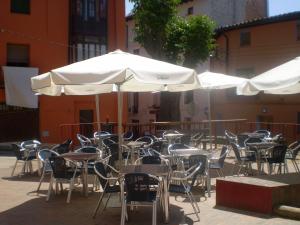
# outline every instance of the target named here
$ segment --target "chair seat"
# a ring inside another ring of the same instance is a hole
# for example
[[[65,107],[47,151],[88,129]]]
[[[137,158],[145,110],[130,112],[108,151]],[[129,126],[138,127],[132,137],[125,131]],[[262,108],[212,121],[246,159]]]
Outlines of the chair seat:
[[[107,186],[105,190],[106,193],[116,193],[120,192],[120,186],[118,185],[115,185],[111,186]]]
[[[182,184],[180,185],[174,184],[170,184],[169,187],[169,192],[173,193],[177,193],[186,194],[187,192],[191,192],[191,187],[190,185],[186,185],[186,190]]]
[[[210,169],[222,169],[222,165],[218,162],[213,162],[215,163],[210,163],[209,166]]]
[[[250,155],[250,156],[241,157],[241,160],[245,162],[256,162],[256,157],[254,155]]]
[[[267,158],[266,160],[269,164],[278,163],[285,163],[282,161],[270,158]]]
[[[139,199],[138,200],[139,196],[134,196],[138,198],[135,199],[135,198],[132,199],[128,199],[127,197],[127,203],[130,203],[131,201],[136,202],[152,202],[156,200],[156,196],[157,192],[155,191],[149,191],[148,193],[147,200],[141,201]]]

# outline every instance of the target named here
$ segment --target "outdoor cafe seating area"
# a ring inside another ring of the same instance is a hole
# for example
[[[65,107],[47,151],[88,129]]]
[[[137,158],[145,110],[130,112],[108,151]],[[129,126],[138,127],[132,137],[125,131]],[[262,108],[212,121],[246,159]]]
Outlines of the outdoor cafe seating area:
[[[101,217],[108,206],[112,195],[119,196],[120,206],[120,223],[125,224],[131,212],[140,207],[152,207],[152,224],[156,224],[159,219],[156,212],[160,211],[163,215],[163,221],[167,223],[173,215],[170,211],[170,195],[184,195],[192,207],[195,217],[199,221],[201,217],[198,198],[194,197],[194,187],[201,188],[208,199],[213,191],[211,183],[213,173],[218,177],[234,176],[239,177],[262,175],[267,177],[277,173],[284,174],[292,171],[299,173],[299,160],[300,142],[296,141],[290,144],[286,143],[284,136],[280,134],[273,134],[267,130],[260,130],[245,133],[235,134],[228,130],[223,133],[227,143],[207,146],[208,136],[203,133],[185,134],[178,130],[166,130],[159,136],[150,133],[138,138],[131,130],[124,133],[120,142],[118,135],[103,131],[94,132],[93,137],[86,137],[81,134],[77,134],[77,140],[69,139],[62,143],[54,146],[48,146],[36,140],[23,141],[20,145],[12,144],[17,159],[10,176],[13,176],[34,173],[32,163],[37,163],[38,173],[40,180],[36,190],[37,193],[41,191],[41,183],[49,183],[46,201],[55,201],[55,195],[67,188],[66,204],[72,202],[72,191],[80,189],[83,196],[88,196],[91,191],[99,193],[99,198],[92,214],[93,218]],[[230,171],[223,172],[228,157],[234,158]],[[21,171],[17,170],[17,165],[22,163]]]

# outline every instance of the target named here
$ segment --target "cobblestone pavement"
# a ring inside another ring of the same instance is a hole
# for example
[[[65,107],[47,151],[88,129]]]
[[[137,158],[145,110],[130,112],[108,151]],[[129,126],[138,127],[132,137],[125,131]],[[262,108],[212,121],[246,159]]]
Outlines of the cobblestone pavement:
[[[39,194],[35,192],[37,187],[39,178],[35,175],[29,175],[10,177],[12,167],[15,161],[15,157],[0,156],[0,225],[115,225],[120,224],[120,209],[118,206],[118,197],[115,196],[110,206],[113,206],[97,216],[96,219],[92,219],[92,213],[96,204],[99,194],[98,192],[90,193],[87,198],[82,195],[78,189],[73,192],[70,205],[66,203],[66,192],[52,197],[49,202],[45,201],[48,185],[47,181],[44,183]],[[299,225],[299,221],[292,220],[242,211],[225,208],[219,208],[215,207],[215,193],[213,192],[211,198],[205,198],[201,192],[196,192],[196,198],[200,207],[200,221],[196,221],[196,217],[187,199],[180,197],[171,196],[170,201],[171,205],[170,220],[170,225],[188,224],[223,225],[266,225],[270,224]],[[125,224],[151,224],[151,208],[139,208],[138,211],[131,212],[129,216],[130,221]],[[158,224],[163,224],[161,209],[158,209]],[[230,171],[230,162],[225,165]]]

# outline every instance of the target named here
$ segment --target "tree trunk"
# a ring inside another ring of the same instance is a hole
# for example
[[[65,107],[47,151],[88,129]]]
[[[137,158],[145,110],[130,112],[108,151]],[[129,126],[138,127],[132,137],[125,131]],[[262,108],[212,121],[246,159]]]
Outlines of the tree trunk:
[[[180,99],[181,93],[169,92],[161,92],[160,97],[160,109],[158,117],[158,121],[172,121],[172,122],[176,121],[180,121]]]

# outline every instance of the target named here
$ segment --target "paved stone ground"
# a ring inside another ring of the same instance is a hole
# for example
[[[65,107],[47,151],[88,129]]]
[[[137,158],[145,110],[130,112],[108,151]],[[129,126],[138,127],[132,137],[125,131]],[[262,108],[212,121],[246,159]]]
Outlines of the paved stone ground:
[[[97,219],[92,219],[92,214],[100,193],[90,193],[87,198],[81,195],[79,190],[73,192],[70,205],[66,203],[66,192],[52,197],[49,202],[44,201],[47,191],[48,183],[44,183],[39,194],[35,192],[37,187],[39,178],[37,176],[29,175],[10,177],[12,167],[15,161],[15,157],[7,156],[0,156],[0,225],[116,225],[120,223],[120,208],[116,207],[107,209],[102,215],[98,214]],[[270,225],[284,224],[287,225],[300,225],[299,221],[292,220],[281,218],[274,216],[269,216],[242,211],[215,207],[215,193],[213,192],[211,198],[207,198],[197,192],[196,195],[201,211],[200,216],[201,220],[197,221],[189,202],[184,198],[171,196],[170,201],[171,205],[170,220],[170,225],[193,224],[197,224],[214,225],[218,224],[231,225]],[[139,208],[139,210],[129,214],[130,220],[127,224],[137,225],[142,224],[151,224],[151,208]],[[158,210],[158,224],[163,224],[161,210]],[[230,164],[226,163],[226,167],[230,169]],[[118,202],[116,196],[112,202]]]

